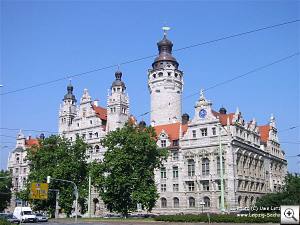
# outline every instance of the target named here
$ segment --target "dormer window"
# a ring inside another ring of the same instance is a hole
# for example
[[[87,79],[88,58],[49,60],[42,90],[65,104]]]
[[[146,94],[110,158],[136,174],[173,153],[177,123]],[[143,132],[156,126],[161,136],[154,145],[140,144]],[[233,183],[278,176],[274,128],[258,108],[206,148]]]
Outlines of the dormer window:
[[[161,140],[161,147],[166,147],[166,140]]]

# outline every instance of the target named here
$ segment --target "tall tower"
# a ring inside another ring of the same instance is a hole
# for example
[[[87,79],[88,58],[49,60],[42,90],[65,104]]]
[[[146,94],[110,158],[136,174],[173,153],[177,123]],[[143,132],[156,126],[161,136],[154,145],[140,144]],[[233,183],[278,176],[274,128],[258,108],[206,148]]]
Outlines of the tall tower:
[[[128,121],[129,117],[129,98],[127,93],[126,95],[126,88],[125,83],[121,80],[122,76],[122,72],[118,70],[115,74],[115,80],[112,84],[111,88],[108,94],[107,107],[107,127],[108,131],[112,131],[122,127]]]
[[[59,133],[63,133],[68,131],[69,130],[74,118],[75,118],[76,114],[76,103],[77,101],[74,94],[73,93],[73,87],[71,83],[70,81],[70,83],[67,87],[67,93],[64,97],[63,99],[63,103],[60,105],[59,116]]]
[[[172,55],[172,51],[173,43],[169,40],[167,38],[166,30],[170,29],[164,26],[164,35],[162,40],[157,43],[159,54],[156,58],[152,65],[152,69],[148,69],[148,87],[150,92],[151,104],[151,122],[152,126],[171,123],[179,122],[181,118],[181,114],[182,102],[181,102],[183,87],[183,72],[178,69],[179,64],[176,59]]]

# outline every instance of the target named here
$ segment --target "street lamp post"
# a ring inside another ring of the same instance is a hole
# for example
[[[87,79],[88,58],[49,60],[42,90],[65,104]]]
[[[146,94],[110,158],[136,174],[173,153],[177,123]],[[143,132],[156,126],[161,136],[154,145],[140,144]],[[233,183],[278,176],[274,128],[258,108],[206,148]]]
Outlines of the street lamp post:
[[[50,180],[55,180],[63,182],[71,183],[74,187],[75,197],[75,223],[77,223],[77,212],[78,208],[77,210],[78,206],[77,208],[78,202],[78,189],[76,184],[72,181],[62,179],[52,178],[49,176],[47,176],[47,183],[50,183]]]
[[[223,166],[223,158],[222,154],[221,137],[221,127],[219,124],[218,128],[219,126],[219,136],[218,134],[219,140],[219,151],[220,173],[221,192],[221,201],[220,207],[222,214],[225,211],[224,206],[224,183]]]

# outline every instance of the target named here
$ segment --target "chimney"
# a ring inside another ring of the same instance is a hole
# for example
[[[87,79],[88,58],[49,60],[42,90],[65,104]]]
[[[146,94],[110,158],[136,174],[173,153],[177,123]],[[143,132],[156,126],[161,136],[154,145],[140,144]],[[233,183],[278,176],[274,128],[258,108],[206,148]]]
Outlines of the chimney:
[[[182,124],[184,125],[188,123],[189,119],[189,115],[186,113],[185,112],[182,116]]]

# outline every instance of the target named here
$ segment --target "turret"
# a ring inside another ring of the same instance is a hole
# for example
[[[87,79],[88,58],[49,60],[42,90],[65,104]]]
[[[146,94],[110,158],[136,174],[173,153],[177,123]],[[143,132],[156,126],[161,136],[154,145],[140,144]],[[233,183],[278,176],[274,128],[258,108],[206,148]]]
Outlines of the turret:
[[[149,70],[148,75],[148,86],[150,94],[151,102],[151,114],[150,119],[151,124],[155,126],[158,125],[179,122],[181,122],[181,112],[182,104],[181,100],[183,88],[183,72],[178,69],[179,64],[172,54],[173,43],[167,38],[166,30],[170,29],[165,26],[163,39],[157,43],[159,54],[155,59],[152,65],[152,69]]]
[[[71,83],[71,81],[67,87],[67,92],[64,97],[63,100],[62,104],[60,105],[59,116],[59,132],[62,133],[67,132],[70,128],[70,127],[73,122],[74,117],[75,119],[76,113],[76,103],[77,101],[74,94],[73,93],[73,87]]]
[[[122,72],[118,70],[118,71],[115,72],[115,81],[113,81],[111,88],[109,91],[108,95],[107,106],[107,127],[108,131],[112,131],[122,127],[128,121],[129,117],[129,98],[126,92],[126,88],[125,84],[122,80]]]

